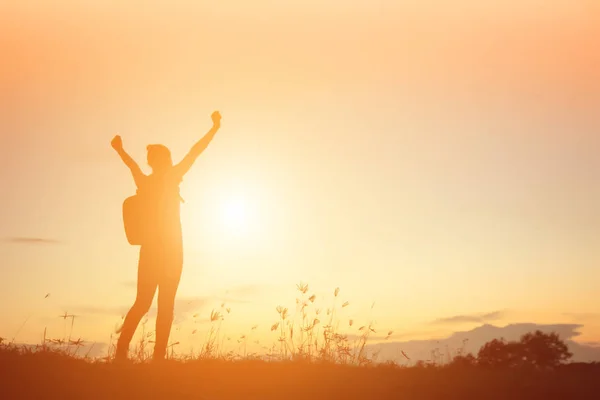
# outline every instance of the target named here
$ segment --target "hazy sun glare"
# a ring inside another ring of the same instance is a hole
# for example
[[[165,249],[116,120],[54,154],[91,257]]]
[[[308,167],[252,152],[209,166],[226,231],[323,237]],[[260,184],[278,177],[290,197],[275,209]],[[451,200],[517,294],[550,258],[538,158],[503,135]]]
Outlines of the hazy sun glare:
[[[228,234],[237,237],[246,235],[252,227],[250,225],[250,217],[251,217],[247,202],[243,196],[233,197],[226,200],[221,206],[220,212],[224,231]]]

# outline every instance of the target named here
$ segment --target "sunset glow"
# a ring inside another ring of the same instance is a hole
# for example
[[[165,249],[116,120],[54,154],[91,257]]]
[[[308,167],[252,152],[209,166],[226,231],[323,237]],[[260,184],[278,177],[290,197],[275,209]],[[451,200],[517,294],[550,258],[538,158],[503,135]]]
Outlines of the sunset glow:
[[[596,301],[600,279],[600,18],[595,2],[563,0],[448,1],[193,1],[171,2],[25,1],[0,3],[0,133],[3,139],[0,148],[0,259],[3,263],[0,290],[4,304],[0,336],[36,344],[42,335],[61,336],[65,330],[64,312],[76,315],[73,335],[97,344],[101,355],[136,296],[138,248],[127,244],[122,222],[122,201],[137,190],[131,175],[109,145],[118,132],[125,148],[147,174],[146,145],[156,143],[167,145],[177,163],[212,126],[211,112],[221,111],[222,127],[181,184],[184,263],[171,339],[183,353],[205,338],[217,310],[224,315],[223,330],[233,338],[227,346],[238,350],[241,335],[253,335],[248,346],[259,350],[278,341],[278,305],[297,312],[300,282],[310,284],[304,300],[325,315],[328,308],[339,307],[344,331],[356,336],[358,327],[376,322],[378,332],[394,331],[388,341],[435,340],[489,324],[501,327],[523,323],[560,325],[580,343],[600,342],[600,302]],[[156,299],[149,313],[149,325],[154,324]]]

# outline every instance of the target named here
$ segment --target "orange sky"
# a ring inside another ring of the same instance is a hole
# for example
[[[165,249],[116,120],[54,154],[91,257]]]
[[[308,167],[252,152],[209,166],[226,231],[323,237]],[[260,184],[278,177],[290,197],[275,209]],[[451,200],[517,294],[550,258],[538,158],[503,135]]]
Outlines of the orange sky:
[[[64,327],[54,316],[69,310],[82,316],[76,333],[90,340],[105,341],[134,296],[136,249],[127,245],[120,221],[121,201],[134,190],[131,178],[108,144],[120,132],[126,148],[142,164],[147,143],[166,143],[178,159],[210,126],[210,112],[220,109],[224,127],[182,185],[186,262],[179,296],[197,301],[197,310],[207,316],[224,298],[232,302],[231,330],[243,332],[256,323],[266,328],[276,319],[275,305],[293,305],[295,284],[303,280],[325,296],[338,286],[352,305],[347,317],[368,319],[372,301],[378,302],[372,314],[380,327],[427,337],[465,327],[430,325],[437,318],[507,310],[497,322],[574,322],[564,313],[600,314],[600,308],[591,300],[597,293],[600,213],[598,109],[600,105],[600,8],[592,1],[423,1],[248,2],[239,0],[216,2],[108,2],[104,1],[4,2],[0,6],[0,130],[3,144],[0,148],[0,229],[3,276],[0,287],[4,304],[0,336],[11,338],[25,319],[34,313],[18,337],[23,341],[37,341],[45,325],[60,335]],[[583,339],[600,340],[600,317],[586,321]],[[23,243],[10,239],[22,237],[52,239],[59,243]],[[180,304],[179,313],[192,312]]]

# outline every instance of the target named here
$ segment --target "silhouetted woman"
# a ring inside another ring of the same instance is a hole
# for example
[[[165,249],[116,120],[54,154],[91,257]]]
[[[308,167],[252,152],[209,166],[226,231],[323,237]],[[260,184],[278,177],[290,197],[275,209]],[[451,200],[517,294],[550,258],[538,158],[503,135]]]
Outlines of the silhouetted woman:
[[[221,115],[216,111],[212,115],[213,126],[207,134],[193,146],[191,150],[180,163],[173,165],[169,149],[162,145],[148,145],[147,150],[147,161],[152,170],[151,175],[144,175],[137,163],[124,151],[120,135],[114,138],[111,144],[131,171],[138,190],[137,195],[141,201],[139,206],[143,208],[144,226],[139,258],[137,292],[135,303],[126,315],[117,344],[116,355],[117,360],[127,359],[130,342],[141,319],[148,312],[158,287],[158,311],[157,315],[155,345],[153,359],[160,360],[165,358],[173,317],[174,302],[180,279],[183,262],[183,250],[180,214],[180,202],[179,185],[183,177],[210,142],[220,127]]]

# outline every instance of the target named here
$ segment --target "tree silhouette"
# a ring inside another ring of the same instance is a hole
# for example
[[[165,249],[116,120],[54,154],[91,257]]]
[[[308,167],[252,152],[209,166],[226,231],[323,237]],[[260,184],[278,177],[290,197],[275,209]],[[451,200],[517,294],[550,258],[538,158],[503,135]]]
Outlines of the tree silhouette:
[[[487,343],[480,349],[477,359],[479,365],[492,368],[504,368],[525,367],[537,369],[544,369],[553,368],[570,359],[572,355],[568,350],[567,345],[559,337],[556,333],[547,334],[538,330],[534,332],[523,335],[519,341],[508,342],[503,339],[495,339]]]
[[[523,348],[523,354],[527,363],[531,366],[541,368],[548,368],[555,367],[562,363],[567,361],[573,356],[568,350],[568,346],[559,337],[556,333],[545,334],[539,330],[533,333],[528,333],[522,336],[520,342]]]
[[[485,344],[480,350],[478,354],[478,364],[482,366],[494,368],[511,368],[523,365],[522,364],[522,347],[520,342],[508,342],[503,339],[495,339]]]

